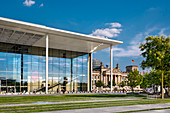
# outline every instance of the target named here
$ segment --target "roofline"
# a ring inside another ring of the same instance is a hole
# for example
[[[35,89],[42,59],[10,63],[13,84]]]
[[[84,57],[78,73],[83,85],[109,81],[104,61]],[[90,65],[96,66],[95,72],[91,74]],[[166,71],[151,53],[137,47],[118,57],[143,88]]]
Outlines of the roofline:
[[[6,18],[0,17],[0,21],[4,21],[17,24],[23,25],[31,27],[34,27],[40,29],[48,30],[53,32],[57,34],[57,32],[61,33],[74,35],[79,37],[80,38],[81,36],[81,39],[86,40],[91,40],[93,39],[97,42],[106,44],[115,45],[121,44],[124,42],[116,40],[115,40],[104,38],[94,36],[90,35],[83,34],[69,31],[58,29],[45,26],[31,23],[20,21]],[[90,38],[88,39],[82,39],[86,37],[86,38]],[[43,31],[38,31],[41,32]],[[46,33],[48,32],[43,32]],[[75,36],[74,38],[76,38]]]
[[[139,67],[136,65],[130,65],[125,67],[133,67],[131,66],[135,67]]]

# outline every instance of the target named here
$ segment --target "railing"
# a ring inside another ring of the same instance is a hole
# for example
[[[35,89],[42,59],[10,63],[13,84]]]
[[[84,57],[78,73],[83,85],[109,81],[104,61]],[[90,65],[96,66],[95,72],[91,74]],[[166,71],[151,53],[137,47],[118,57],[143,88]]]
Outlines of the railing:
[[[42,88],[35,90],[34,93],[42,91],[45,91],[45,87],[42,87]],[[52,86],[48,87],[48,90],[53,88],[61,84],[59,83],[56,84]]]

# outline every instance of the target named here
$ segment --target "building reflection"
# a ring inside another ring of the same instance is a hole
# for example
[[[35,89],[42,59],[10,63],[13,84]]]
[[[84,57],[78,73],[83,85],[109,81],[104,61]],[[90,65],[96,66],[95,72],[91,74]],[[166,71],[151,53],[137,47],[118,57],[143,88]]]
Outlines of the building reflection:
[[[0,87],[2,92],[44,92],[45,90],[45,68],[46,64],[45,59],[45,48],[35,47],[31,46],[17,45],[5,43],[0,43],[0,75],[1,87]],[[77,52],[62,50],[53,49],[49,49],[49,59],[48,64],[49,68],[48,83],[48,88],[49,92],[60,91],[63,89],[66,91],[87,91],[87,67],[88,54],[86,53]]]

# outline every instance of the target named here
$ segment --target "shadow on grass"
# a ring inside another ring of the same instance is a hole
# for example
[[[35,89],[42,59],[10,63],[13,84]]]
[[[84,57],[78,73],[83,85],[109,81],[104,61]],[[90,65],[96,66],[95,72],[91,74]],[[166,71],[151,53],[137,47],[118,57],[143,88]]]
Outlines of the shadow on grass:
[[[108,97],[106,98],[111,97],[111,98],[116,97],[146,97],[146,95],[132,94],[127,94],[129,95],[125,94],[89,94],[83,95],[85,94],[81,94],[79,95],[64,95],[67,97]]]

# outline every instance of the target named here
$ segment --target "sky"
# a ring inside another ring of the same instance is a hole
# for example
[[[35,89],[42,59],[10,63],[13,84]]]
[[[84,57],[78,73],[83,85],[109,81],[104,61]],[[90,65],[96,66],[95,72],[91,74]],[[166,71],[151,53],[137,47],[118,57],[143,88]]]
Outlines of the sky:
[[[164,35],[170,35],[170,1],[168,0],[107,0],[0,0],[0,17],[3,17],[23,21],[43,25],[60,29],[91,35],[106,38],[123,41],[125,43],[113,47],[113,63],[115,68],[117,63],[119,63],[120,69],[125,72],[125,67],[129,65],[135,65],[139,66],[139,70],[142,71],[140,64],[144,58],[140,54],[139,43],[145,43],[145,37],[149,35],[159,36]],[[101,61],[106,65],[110,65],[110,59],[109,48],[93,53],[93,59],[97,59]],[[136,63],[131,63],[133,59]]]

